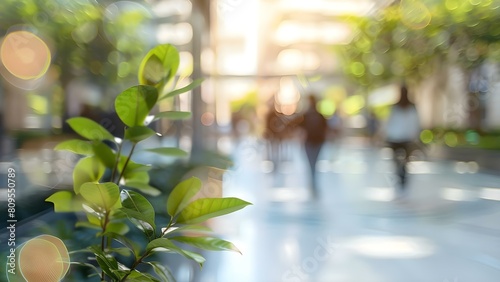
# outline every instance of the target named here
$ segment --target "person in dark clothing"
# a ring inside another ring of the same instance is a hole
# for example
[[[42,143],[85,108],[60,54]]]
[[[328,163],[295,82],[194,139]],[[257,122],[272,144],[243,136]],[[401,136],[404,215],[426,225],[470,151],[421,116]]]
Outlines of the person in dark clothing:
[[[318,112],[316,108],[317,102],[315,95],[309,95],[309,106],[305,113],[301,117],[299,125],[304,130],[305,134],[304,147],[310,167],[310,177],[312,194],[315,199],[317,195],[316,164],[322,147],[326,139],[327,129],[328,127],[326,118]]]

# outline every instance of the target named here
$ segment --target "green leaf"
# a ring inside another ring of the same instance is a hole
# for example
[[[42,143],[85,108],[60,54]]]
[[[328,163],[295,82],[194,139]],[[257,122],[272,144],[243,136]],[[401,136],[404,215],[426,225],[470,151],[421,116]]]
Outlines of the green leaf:
[[[192,116],[191,112],[173,111],[167,111],[165,112],[161,112],[155,115],[154,117],[155,120],[163,118],[166,118],[172,120],[180,120],[189,118]]]
[[[159,148],[147,149],[146,151],[152,152],[166,156],[177,157],[183,157],[188,156],[188,153],[178,148],[174,147],[162,147],[164,148]]]
[[[150,137],[156,134],[156,132],[150,128],[145,126],[134,126],[136,127],[131,127],[126,129],[125,132],[125,139],[130,141],[134,143],[137,143]]]
[[[141,246],[135,241],[123,235],[109,232],[106,235],[129,249],[133,252],[135,257],[138,258],[141,251]]]
[[[132,182],[147,184],[149,183],[150,179],[149,173],[146,171],[128,171],[128,169],[124,175],[125,183]]]
[[[112,252],[116,253],[123,256],[127,257],[134,254],[133,253],[131,249],[125,247],[121,247],[119,248],[112,248]]]
[[[188,244],[201,249],[212,251],[233,251],[237,252],[241,254],[241,252],[232,243],[218,238],[210,237],[195,237],[179,236],[168,238],[170,239],[182,243]]]
[[[97,255],[96,253],[96,259],[103,272],[109,276],[119,282],[119,278],[116,272],[118,269],[118,265],[116,259],[112,257],[107,257],[104,255]]]
[[[128,282],[161,282],[156,278],[147,273],[142,273],[134,269],[126,279],[125,281]]]
[[[102,227],[100,225],[96,225],[92,223],[83,221],[80,221],[75,224],[75,227],[80,227],[92,229],[97,230],[102,230]]]
[[[161,193],[161,191],[154,187],[153,187],[146,183],[138,181],[126,181],[125,186],[128,187],[138,190],[148,195],[153,196],[159,196]]]
[[[103,235],[108,235],[106,234],[110,233],[125,235],[130,230],[128,225],[122,222],[112,222],[107,225],[105,234]]]
[[[114,208],[116,204],[120,197],[119,187],[115,184],[111,182],[103,183],[92,183],[84,183],[81,187],[80,192],[84,199],[90,203],[98,207],[103,209],[108,212]]]
[[[110,147],[103,143],[104,142],[96,141],[98,142],[93,142],[92,147],[96,157],[102,162],[105,167],[109,168],[113,168],[115,164],[116,155],[115,154]]]
[[[78,194],[80,193],[80,187],[83,183],[90,182],[98,182],[103,175],[105,171],[105,167],[102,163],[97,157],[93,156],[94,157],[88,157],[80,159],[74,168],[73,173],[73,184],[75,193]]]
[[[161,96],[160,101],[164,99],[176,96],[191,90],[199,86],[203,81],[203,79],[201,78],[193,81],[193,82],[186,86],[182,88],[174,90],[168,93],[162,97]]]
[[[64,150],[69,151],[76,154],[85,155],[93,155],[93,152],[92,147],[90,143],[86,141],[77,139],[73,139],[71,140],[67,140],[60,143],[53,149],[56,150]]]
[[[168,198],[167,203],[167,210],[169,215],[173,217],[180,213],[188,204],[192,197],[197,194],[200,190],[202,186],[201,180],[192,176],[191,178],[183,181],[176,185],[176,186],[172,191]]]
[[[174,282],[176,281],[173,275],[168,267],[157,262],[147,262],[147,264],[151,265],[154,271],[162,281],[167,282]]]
[[[147,248],[146,246],[146,251],[149,251],[160,248],[161,249],[166,249],[166,250],[171,252],[175,252],[182,255],[187,258],[195,261],[200,264],[201,268],[203,264],[205,261],[205,257],[204,259],[201,255],[185,250],[181,249],[168,239],[166,238],[158,238],[148,243]]]
[[[180,59],[178,50],[172,45],[168,44],[164,44],[162,45],[158,45],[148,52],[141,62],[139,70],[138,79],[140,84],[156,86],[161,85],[165,85],[176,75],[178,67],[179,67]]]
[[[183,232],[190,233],[194,232],[195,233],[200,233],[213,232],[211,231],[213,230],[208,227],[201,225],[184,225],[186,226],[176,227],[172,227],[164,233],[166,234],[183,233]]]
[[[216,217],[223,215],[228,214],[241,209],[251,204],[238,198],[203,198],[194,201],[189,204],[179,215],[177,219],[177,223],[189,224],[193,224],[203,222],[211,218]]]
[[[74,131],[81,136],[89,140],[97,140],[95,141],[109,140],[114,142],[114,136],[110,133],[103,127],[94,121],[90,119],[83,117],[75,117],[67,120],[67,122]]]
[[[140,218],[134,217],[135,218],[146,222],[150,225],[155,229],[156,228],[155,223],[155,211],[153,207],[149,201],[145,197],[138,193],[133,191],[123,190],[120,195],[121,200],[122,204],[122,211],[126,209],[127,210],[133,211],[140,215]]]
[[[48,202],[52,202],[54,205],[54,212],[78,212],[83,210],[82,205],[82,199],[76,197],[72,192],[66,191],[60,191],[53,194],[44,201]]]
[[[155,87],[144,85],[138,85],[127,89],[117,96],[115,100],[115,109],[117,114],[124,124],[130,127],[143,126],[146,118],[156,103],[158,98],[158,93]]]

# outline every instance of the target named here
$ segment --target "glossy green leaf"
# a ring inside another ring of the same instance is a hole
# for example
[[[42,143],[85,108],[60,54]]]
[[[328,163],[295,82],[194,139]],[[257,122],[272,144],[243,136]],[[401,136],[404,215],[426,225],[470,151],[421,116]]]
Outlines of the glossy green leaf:
[[[81,136],[89,140],[97,140],[95,141],[109,140],[114,142],[114,136],[110,133],[103,127],[99,124],[92,120],[84,117],[75,117],[67,120],[67,122],[74,131]]]
[[[154,271],[161,280],[161,281],[168,282],[174,282],[176,281],[172,273],[168,267],[168,266],[162,264],[158,262],[147,262],[147,264],[151,265]]]
[[[186,225],[184,226],[178,227],[174,227],[168,228],[170,229],[165,232],[165,234],[186,233],[192,234],[193,233],[201,234],[203,233],[212,232],[212,229],[208,227],[201,225]]]
[[[241,254],[241,252],[232,243],[218,238],[212,237],[195,237],[179,236],[169,238],[169,239],[182,243],[188,244],[201,249],[213,251],[233,251],[237,252]]]
[[[115,184],[111,182],[105,183],[84,183],[81,187],[80,192],[82,196],[85,200],[93,205],[108,211],[112,210],[112,208],[116,207],[116,204],[120,197],[119,187]]]
[[[140,84],[155,86],[161,85],[165,85],[176,75],[178,67],[179,67],[180,59],[178,50],[171,44],[163,44],[155,47],[146,54],[141,63],[139,70],[138,78]]]
[[[143,182],[133,181],[127,181],[125,184],[126,187],[129,187],[140,191],[145,194],[152,196],[159,196],[161,193],[161,191],[156,188],[151,186],[148,184]]]
[[[139,218],[135,217],[137,219],[144,221],[148,223],[155,229],[155,211],[153,207],[149,201],[145,197],[138,193],[133,191],[123,190],[120,195],[121,200],[122,204],[122,211],[126,209],[134,211],[141,215]]]
[[[145,126],[134,126],[136,127],[131,127],[126,129],[125,132],[125,139],[130,141],[134,143],[137,143],[146,139],[156,134],[156,132],[150,128]]]
[[[143,126],[146,118],[156,103],[158,98],[158,93],[155,87],[144,85],[138,85],[127,89],[118,95],[115,100],[115,109],[117,114],[124,124],[130,127]]]
[[[94,153],[92,149],[92,147],[90,143],[86,141],[77,139],[73,139],[71,140],[67,140],[60,143],[53,149],[61,151],[64,150],[69,151],[76,154],[85,155],[93,155]]]
[[[155,114],[155,120],[157,119],[166,118],[170,120],[180,120],[189,118],[192,116],[191,112],[173,111],[167,111],[165,112],[161,112],[157,114]]]
[[[182,255],[187,258],[195,261],[200,264],[200,268],[202,266],[205,261],[205,257],[204,259],[201,255],[185,250],[184,250],[175,245],[173,242],[166,238],[160,238],[152,241],[147,244],[146,251],[156,250],[154,249],[164,250],[177,253]]]
[[[167,201],[167,211],[170,216],[175,216],[181,212],[188,204],[192,197],[197,194],[200,190],[202,186],[201,180],[197,178],[193,177],[178,183],[170,194]]]
[[[48,202],[52,202],[54,205],[54,212],[78,212],[83,210],[82,205],[82,199],[76,197],[72,192],[68,191],[60,191],[53,194],[44,201]]]
[[[102,163],[98,158],[94,156],[95,157],[88,157],[80,159],[74,168],[73,173],[73,184],[75,193],[78,194],[80,193],[80,187],[83,183],[90,182],[98,182],[103,175],[105,171],[105,167]]]
[[[189,224],[193,224],[203,222],[211,218],[216,217],[223,215],[228,214],[241,209],[251,204],[238,198],[203,198],[194,201],[189,204],[179,215],[177,219],[177,223]]]
[[[102,162],[105,167],[109,168],[113,168],[115,164],[116,156],[114,152],[113,152],[111,148],[102,142],[98,141],[99,142],[93,142],[92,147],[96,157]]]
[[[161,148],[158,148],[148,149],[145,151],[153,152],[161,155],[175,157],[183,157],[188,156],[188,153],[178,148],[174,147],[165,147]]]
[[[197,79],[193,81],[193,82],[186,86],[179,89],[174,90],[161,97],[160,100],[176,96],[191,90],[199,86],[200,86],[203,81],[203,79]]]

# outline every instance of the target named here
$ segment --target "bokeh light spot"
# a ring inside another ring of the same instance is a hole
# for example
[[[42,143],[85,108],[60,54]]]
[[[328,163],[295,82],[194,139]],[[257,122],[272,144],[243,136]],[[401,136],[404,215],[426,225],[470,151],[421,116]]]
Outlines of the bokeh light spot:
[[[50,65],[51,59],[51,53],[46,43],[40,38],[31,32],[25,31],[16,31],[8,34],[3,41],[0,48],[0,58],[3,64],[10,74],[18,78],[25,80],[36,79],[42,77],[47,71]]]
[[[445,144],[451,147],[453,147],[457,146],[458,142],[458,138],[456,134],[452,132],[449,132],[445,134],[444,137]]]
[[[424,144],[428,144],[432,142],[434,137],[434,134],[429,130],[423,130],[420,135],[420,139]]]

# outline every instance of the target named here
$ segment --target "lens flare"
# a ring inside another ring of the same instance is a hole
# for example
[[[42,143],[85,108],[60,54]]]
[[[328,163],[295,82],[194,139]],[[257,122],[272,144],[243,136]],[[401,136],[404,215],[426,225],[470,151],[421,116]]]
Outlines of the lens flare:
[[[9,73],[17,78],[25,80],[32,80],[42,77],[47,71],[50,65],[51,59],[51,53],[46,43],[38,36],[30,32],[22,30],[9,33],[4,39],[0,48],[0,58],[2,63]]]

